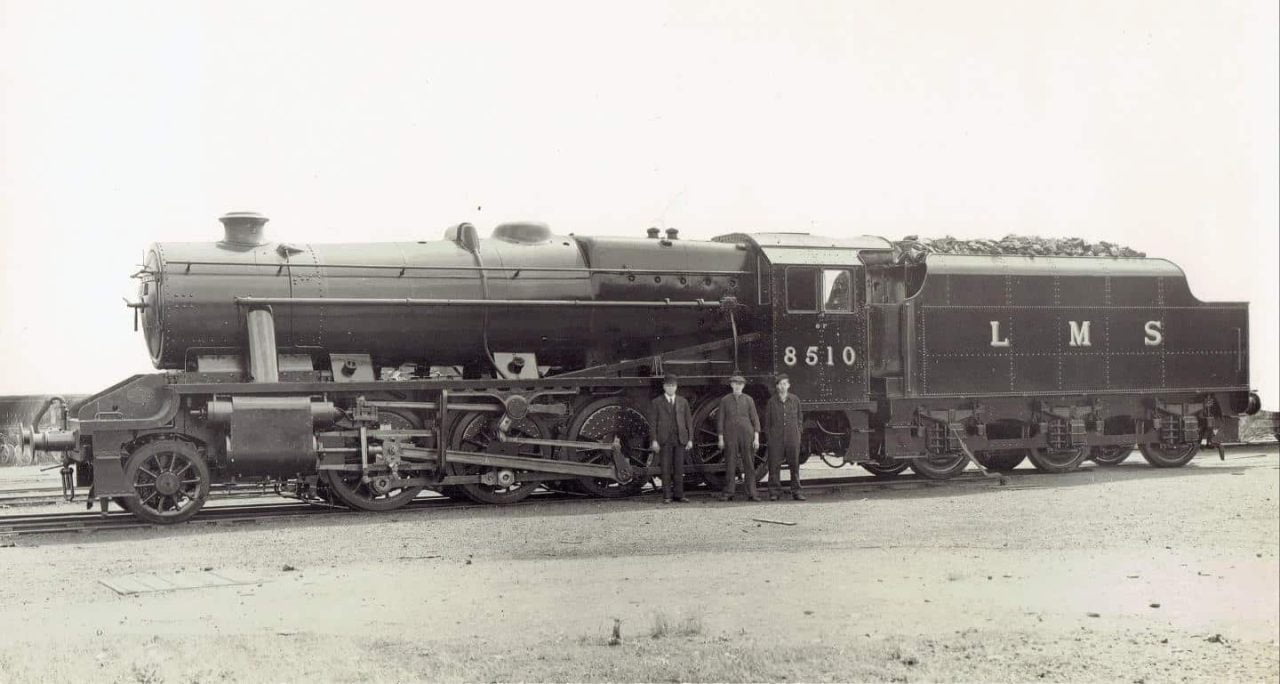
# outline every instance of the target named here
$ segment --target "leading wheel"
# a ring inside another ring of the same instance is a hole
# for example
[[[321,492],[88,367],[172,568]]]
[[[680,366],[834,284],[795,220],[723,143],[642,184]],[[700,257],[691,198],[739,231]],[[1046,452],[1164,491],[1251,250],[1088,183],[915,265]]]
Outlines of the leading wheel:
[[[609,397],[592,402],[579,411],[572,421],[568,435],[569,441],[596,442],[610,445],[616,437],[620,441],[623,456],[632,468],[637,470],[648,468],[655,458],[649,447],[650,428],[643,411],[621,397]],[[574,483],[585,493],[607,498],[617,498],[638,494],[649,479],[642,475],[637,475],[625,484],[606,478],[580,478]],[[612,450],[608,448],[597,449],[573,450],[568,455],[571,460],[611,466],[613,462]]]
[[[1027,449],[1027,455],[1036,469],[1049,473],[1064,473],[1076,470],[1089,454],[1089,447],[1080,447],[1064,449],[1053,449],[1036,447]]]
[[[1152,466],[1160,468],[1180,467],[1185,465],[1195,457],[1199,450],[1199,445],[1195,443],[1181,444],[1167,447],[1160,444],[1139,444],[1139,449],[1142,455]]]
[[[167,438],[150,442],[136,449],[128,458],[125,468],[125,480],[136,493],[136,497],[125,497],[117,501],[138,518],[153,523],[171,524],[188,520],[203,507],[209,493],[210,475],[207,465],[194,443],[179,439]]]
[[[689,459],[696,465],[712,465],[721,467],[720,471],[702,473],[702,478],[709,488],[721,492],[725,485],[725,475],[723,471],[724,454],[718,445],[717,419],[719,398],[706,401],[700,406],[693,416],[694,432],[694,447]],[[768,456],[766,436],[762,430],[760,434],[760,447],[756,452],[754,462],[754,472],[757,482],[763,482],[768,476]]]
[[[1092,460],[1100,466],[1114,466],[1118,465],[1127,459],[1131,454],[1133,450],[1133,445],[1112,445],[1095,447],[1091,448],[1089,459]]]
[[[911,459],[910,468],[917,474],[927,479],[936,480],[943,480],[952,478],[961,473],[968,464],[968,457],[963,453],[950,453],[930,457]]]
[[[519,478],[522,472],[467,464],[454,463],[449,466],[452,475],[479,475],[487,472],[496,481],[492,484],[472,483],[457,486],[470,499],[478,503],[497,504],[511,504],[525,499],[537,489],[538,482],[520,482]],[[466,415],[456,424],[449,444],[452,450],[481,452],[486,451],[497,439],[496,429],[501,417],[495,414],[475,412]],[[529,416],[511,425],[507,433],[512,437],[538,439],[547,439],[548,430]],[[532,445],[520,445],[517,455],[522,457],[539,458],[551,458],[551,447]]]
[[[372,471],[370,481],[365,481],[360,470],[323,470],[320,477],[327,485],[329,490],[338,500],[351,509],[378,512],[389,511],[402,507],[417,496],[424,487],[418,486],[390,488],[381,483],[390,478],[390,472],[383,468],[383,472]],[[391,409],[379,409],[378,416],[380,424],[392,430],[411,430],[420,428],[420,423],[413,414]],[[347,453],[345,465],[360,465],[360,457],[358,453]]]

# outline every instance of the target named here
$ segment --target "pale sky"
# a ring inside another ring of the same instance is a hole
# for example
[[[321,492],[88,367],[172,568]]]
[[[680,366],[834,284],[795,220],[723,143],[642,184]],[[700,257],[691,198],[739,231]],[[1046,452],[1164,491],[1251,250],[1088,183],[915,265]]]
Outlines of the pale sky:
[[[149,242],[219,239],[218,215],[235,209],[265,212],[271,238],[296,242],[435,240],[449,224],[471,220],[485,234],[501,220],[543,220],[560,232],[641,236],[650,225],[679,227],[687,239],[733,231],[804,230],[833,235],[1000,237],[1008,233],[1080,237],[1124,243],[1182,265],[1201,300],[1251,300],[1253,377],[1269,408],[1280,408],[1277,357],[1280,38],[1276,2],[678,2],[672,3],[184,2],[0,0],[0,394],[96,391],[152,365],[120,297],[133,294],[132,274]]]

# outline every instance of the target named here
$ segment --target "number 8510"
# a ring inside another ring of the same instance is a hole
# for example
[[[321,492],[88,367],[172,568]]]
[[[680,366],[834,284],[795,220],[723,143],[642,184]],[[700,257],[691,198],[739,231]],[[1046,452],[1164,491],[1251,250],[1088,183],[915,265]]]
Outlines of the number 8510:
[[[836,365],[836,350],[831,346],[809,346],[804,350],[803,362],[809,366],[815,366],[821,363],[830,366]],[[856,352],[852,346],[844,346],[839,353],[839,360],[846,365],[854,365],[856,358]],[[797,347],[789,346],[784,349],[783,361],[786,366],[794,366],[799,361]]]

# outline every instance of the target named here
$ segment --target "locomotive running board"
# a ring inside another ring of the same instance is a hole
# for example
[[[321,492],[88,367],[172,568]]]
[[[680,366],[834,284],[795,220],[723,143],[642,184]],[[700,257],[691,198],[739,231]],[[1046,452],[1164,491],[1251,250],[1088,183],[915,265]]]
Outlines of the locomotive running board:
[[[724,360],[701,358],[685,358],[720,350],[731,349],[735,343],[733,337],[688,347],[684,347],[637,359],[628,359],[607,364],[597,365],[552,376],[551,380],[602,377],[622,374],[627,371],[641,367],[649,367],[655,376],[660,376],[664,373],[663,364],[683,365],[688,364],[733,364],[731,360]],[[738,335],[736,343],[743,346],[764,339],[766,334],[760,332]]]

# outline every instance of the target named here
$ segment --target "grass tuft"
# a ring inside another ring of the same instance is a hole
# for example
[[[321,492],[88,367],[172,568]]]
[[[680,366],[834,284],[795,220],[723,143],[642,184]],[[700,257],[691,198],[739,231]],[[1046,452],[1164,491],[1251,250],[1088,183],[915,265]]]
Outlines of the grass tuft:
[[[701,616],[690,613],[675,621],[664,612],[660,611],[654,614],[649,634],[652,639],[660,639],[670,636],[690,637],[699,635],[703,633],[703,625]]]

